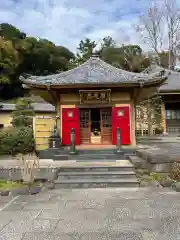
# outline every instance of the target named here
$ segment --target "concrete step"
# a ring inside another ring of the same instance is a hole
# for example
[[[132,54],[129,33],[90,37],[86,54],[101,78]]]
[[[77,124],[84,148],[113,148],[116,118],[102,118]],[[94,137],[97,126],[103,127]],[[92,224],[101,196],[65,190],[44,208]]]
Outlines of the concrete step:
[[[75,179],[83,179],[87,180],[94,179],[110,179],[108,178],[115,179],[131,179],[136,178],[135,172],[131,171],[108,171],[104,172],[96,171],[91,171],[89,172],[60,172],[58,175],[58,180],[63,180],[67,179],[71,180]]]
[[[56,180],[55,183],[55,188],[93,188],[101,188],[114,187],[118,188],[122,187],[138,187],[139,185],[138,181],[135,179],[95,179],[91,180],[85,179],[76,179],[71,180]]]

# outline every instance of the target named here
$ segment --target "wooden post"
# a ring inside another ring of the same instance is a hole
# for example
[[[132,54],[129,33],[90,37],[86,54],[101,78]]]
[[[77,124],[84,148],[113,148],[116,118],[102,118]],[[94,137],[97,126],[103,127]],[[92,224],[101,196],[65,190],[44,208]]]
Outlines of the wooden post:
[[[162,131],[166,132],[167,131],[166,122],[166,115],[165,104],[163,101],[161,105],[161,110],[162,122],[162,126],[164,130]]]

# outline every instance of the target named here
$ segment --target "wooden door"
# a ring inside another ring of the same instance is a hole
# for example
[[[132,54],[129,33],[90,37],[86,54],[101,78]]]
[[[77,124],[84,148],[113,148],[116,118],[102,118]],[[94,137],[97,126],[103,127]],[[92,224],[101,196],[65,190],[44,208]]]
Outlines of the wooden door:
[[[71,131],[71,128],[74,128],[75,130],[75,142],[77,145],[80,144],[80,137],[79,120],[79,109],[77,108],[62,108],[62,144],[65,145],[70,145],[71,143],[71,139],[70,135]]]
[[[112,143],[112,109],[110,108],[103,108],[105,109],[101,109],[101,142],[104,144],[108,144]]]
[[[80,109],[80,142],[83,144],[88,144],[90,143],[91,131],[91,124],[90,113],[90,109]]]
[[[125,145],[129,145],[131,143],[130,132],[130,108],[128,107],[113,107],[112,112],[112,143],[115,144],[116,144],[116,128],[119,127],[121,132],[121,144]]]

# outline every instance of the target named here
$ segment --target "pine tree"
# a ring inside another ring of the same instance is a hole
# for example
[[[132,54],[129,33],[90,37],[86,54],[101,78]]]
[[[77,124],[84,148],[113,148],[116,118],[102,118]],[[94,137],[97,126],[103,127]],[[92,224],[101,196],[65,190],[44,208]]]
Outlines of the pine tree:
[[[32,106],[32,102],[31,99],[26,98],[22,98],[18,100],[15,106],[15,110],[12,113],[12,118],[13,116],[12,123],[13,127],[31,127],[33,123],[33,116],[35,116],[34,110]]]

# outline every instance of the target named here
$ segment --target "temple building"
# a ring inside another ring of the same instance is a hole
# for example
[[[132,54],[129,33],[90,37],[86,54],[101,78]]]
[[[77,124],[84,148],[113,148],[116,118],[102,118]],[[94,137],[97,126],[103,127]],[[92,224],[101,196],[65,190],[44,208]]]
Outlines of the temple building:
[[[166,76],[167,76],[167,81],[166,79],[165,84],[161,85],[158,90],[159,92],[159,96],[161,96],[162,104],[162,123],[163,131],[169,133],[167,134],[176,133],[180,133],[180,72],[175,71],[163,68],[159,66],[155,65],[152,65],[144,71],[144,73],[151,74],[161,71],[164,71]]]
[[[22,77],[20,79],[26,85],[36,94],[43,98],[45,101],[50,103],[55,106],[56,112],[56,125],[63,145],[70,145],[71,143],[70,132],[73,127],[75,130],[75,141],[77,145],[82,144],[108,144],[116,145],[116,129],[119,127],[121,131],[121,141],[122,145],[136,146],[135,129],[135,106],[141,101],[154,93],[160,85],[164,83],[167,77],[164,70],[158,70],[152,73],[134,73],[119,69],[112,66],[101,60],[98,56],[94,54],[85,62],[79,66],[73,69],[68,71],[46,76],[31,76],[26,78]]]

